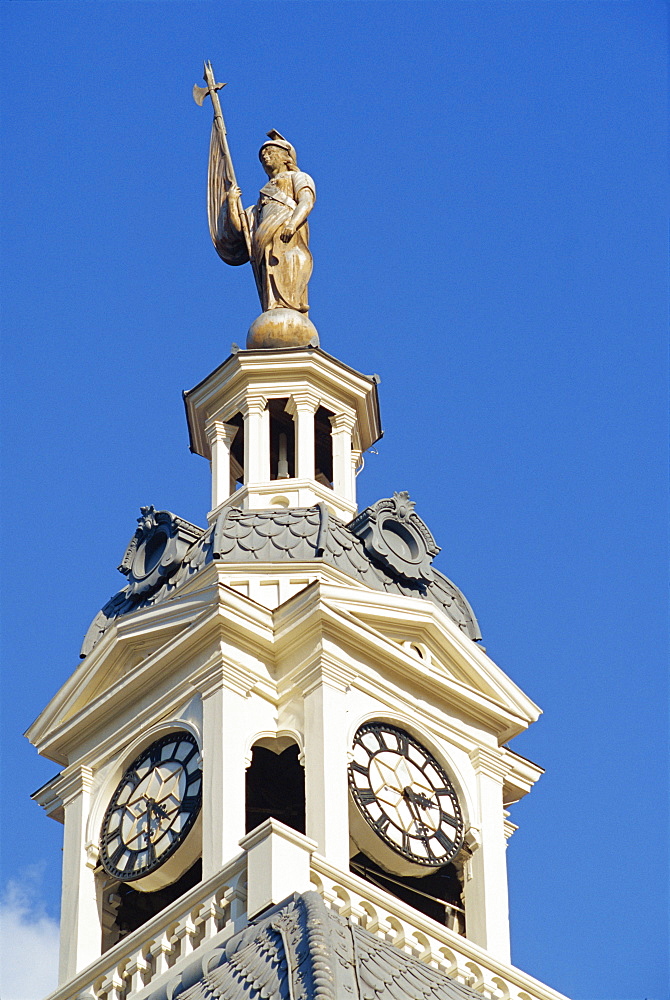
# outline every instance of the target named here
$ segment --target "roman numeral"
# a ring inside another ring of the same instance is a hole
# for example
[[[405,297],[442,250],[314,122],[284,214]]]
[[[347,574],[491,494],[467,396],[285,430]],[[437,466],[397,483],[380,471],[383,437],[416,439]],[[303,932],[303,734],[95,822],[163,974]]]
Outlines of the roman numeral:
[[[132,771],[125,777],[124,785],[130,785],[131,791],[135,789],[141,780],[139,776],[136,771]]]
[[[441,845],[445,851],[449,852],[454,848],[454,843],[442,830],[438,830],[435,834],[435,838]]]
[[[354,744],[355,746],[359,747],[366,752],[368,756],[372,756],[374,752],[365,744],[360,736],[355,739]],[[379,734],[375,731],[373,731],[373,735],[379,740]],[[365,732],[363,736],[367,735]]]
[[[436,857],[432,849],[429,836],[422,838],[422,839],[426,849],[427,855],[430,857]]]
[[[181,804],[181,809],[191,812],[195,809],[198,804],[199,800],[197,795],[188,796],[187,794],[184,798]]]
[[[403,756],[407,757],[409,750],[409,744],[407,736],[403,733],[396,733],[396,737],[398,744],[398,750]]]
[[[104,844],[110,844],[114,840],[119,840],[121,837],[121,817],[123,814],[123,809],[117,809],[112,814],[107,825],[107,830],[102,840]],[[114,827],[110,830],[113,822]]]
[[[372,803],[376,801],[376,797],[373,791],[369,788],[365,788],[363,789],[357,789],[357,793],[359,800],[362,805],[367,805]]]
[[[122,842],[119,846],[109,858],[110,865],[116,866],[121,857],[126,851],[125,845]]]
[[[441,822],[446,822],[455,829],[456,829],[460,826],[460,822],[459,818],[443,812],[441,812]]]
[[[368,775],[368,769],[357,762],[353,761],[350,765],[351,769],[352,770],[363,775],[367,777]]]
[[[386,816],[383,816],[373,823],[376,830],[380,833],[385,833],[390,823],[390,819]]]

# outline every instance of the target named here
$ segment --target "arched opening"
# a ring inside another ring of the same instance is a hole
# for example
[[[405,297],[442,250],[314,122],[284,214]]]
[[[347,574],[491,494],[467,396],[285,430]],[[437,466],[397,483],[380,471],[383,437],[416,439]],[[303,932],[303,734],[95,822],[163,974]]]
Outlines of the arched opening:
[[[299,760],[299,747],[293,743],[287,746],[283,740],[266,740],[263,745],[254,745],[252,753],[252,761],[246,773],[246,832],[250,832],[271,816],[301,833],[305,833],[305,789],[304,770]]]

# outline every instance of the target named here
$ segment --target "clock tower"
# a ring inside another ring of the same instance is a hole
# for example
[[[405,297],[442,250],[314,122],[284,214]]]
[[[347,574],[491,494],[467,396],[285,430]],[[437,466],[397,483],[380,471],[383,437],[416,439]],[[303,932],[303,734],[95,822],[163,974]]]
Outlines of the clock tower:
[[[473,610],[460,590],[434,564],[440,545],[405,491],[358,511],[356,489],[363,454],[382,436],[377,377],[361,374],[323,350],[307,313],[306,282],[311,269],[305,220],[314,202],[314,182],[297,169],[295,149],[275,130],[260,151],[268,179],[256,208],[243,210],[221,146],[214,144],[210,164],[210,223],[216,248],[227,263],[252,262],[264,311],[252,325],[246,350],[237,350],[184,396],[192,452],[211,463],[211,507],[197,526],[170,512],[144,506],[120,564],[124,584],[97,614],[84,639],[79,666],[27,733],[34,745],[62,769],[34,798],[64,827],[60,983],[51,1000],[193,1000],[274,997],[295,1000],[416,1000],[420,997],[560,1000],[560,995],[510,963],[505,842],[515,829],[506,810],[530,790],[542,770],[506,745],[538,718],[539,709],[486,654]],[[211,68],[197,99],[216,95]],[[218,190],[226,207],[213,211]]]

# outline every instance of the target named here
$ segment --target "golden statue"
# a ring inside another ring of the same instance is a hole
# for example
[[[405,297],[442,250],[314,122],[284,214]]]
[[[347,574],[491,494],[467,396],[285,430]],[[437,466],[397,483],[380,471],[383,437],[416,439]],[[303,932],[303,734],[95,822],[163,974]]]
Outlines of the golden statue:
[[[211,238],[220,257],[227,263],[235,266],[251,262],[263,313],[251,325],[247,340],[247,348],[301,347],[318,345],[318,333],[308,317],[307,285],[312,271],[312,257],[309,247],[309,229],[307,221],[316,199],[314,180],[298,168],[295,148],[278,132],[272,129],[259,151],[259,158],[268,177],[255,206],[244,209],[240,190],[236,182],[217,91],[223,85],[215,84],[211,64],[205,64],[206,88],[194,87],[194,96],[199,105],[209,93],[214,107],[214,120],[210,148],[208,180],[208,215]]]

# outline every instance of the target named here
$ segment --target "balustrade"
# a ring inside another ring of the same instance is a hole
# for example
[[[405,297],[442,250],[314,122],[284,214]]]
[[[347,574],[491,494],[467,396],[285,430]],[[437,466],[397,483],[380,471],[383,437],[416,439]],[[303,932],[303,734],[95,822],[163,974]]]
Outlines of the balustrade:
[[[175,976],[186,965],[193,952],[210,943],[215,944],[243,928],[247,921],[247,857],[246,852],[205,882],[200,884],[116,945],[50,996],[50,1000],[129,1000],[172,969]],[[311,854],[310,882],[329,907],[382,940],[471,988],[487,1000],[567,1000],[564,996],[519,970],[498,960],[474,943],[423,915],[392,895],[352,873],[340,870],[318,855]],[[249,876],[259,879],[262,875],[256,864]],[[277,836],[270,823],[267,837]]]
[[[484,950],[449,928],[438,924],[391,895],[352,873],[344,873],[314,854],[311,875],[312,883],[329,907],[374,935],[473,989],[488,1000],[567,1000],[564,996],[512,966],[504,964],[491,956]]]
[[[210,879],[198,885],[170,906],[115,945],[80,973],[50,995],[49,1000],[127,1000],[164,974],[187,960],[194,950],[223,931],[233,933],[243,926],[246,909],[246,856],[240,856]]]

